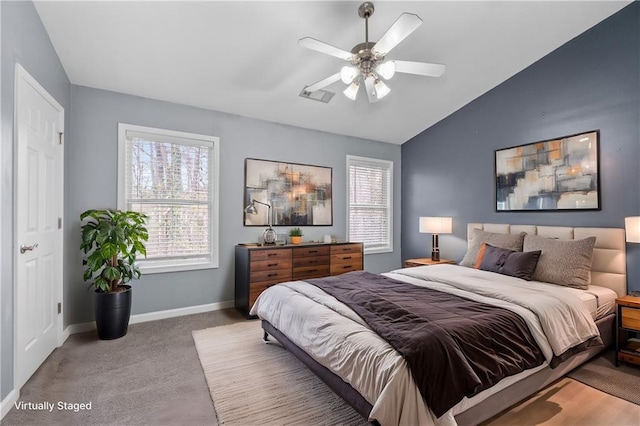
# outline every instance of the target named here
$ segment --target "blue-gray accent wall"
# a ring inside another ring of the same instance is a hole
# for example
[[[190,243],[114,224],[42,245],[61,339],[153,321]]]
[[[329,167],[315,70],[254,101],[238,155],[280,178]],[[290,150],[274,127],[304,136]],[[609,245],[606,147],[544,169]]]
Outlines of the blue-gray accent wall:
[[[68,186],[66,220],[65,280],[68,284],[65,302],[70,308],[69,324],[92,321],[91,295],[82,279],[81,255],[78,249],[80,238],[80,212],[90,208],[116,207],[117,194],[117,131],[119,122],[215,136],[220,138],[220,217],[219,269],[145,275],[134,284],[132,314],[139,314],[233,300],[234,294],[234,246],[238,243],[255,242],[264,228],[243,226],[244,159],[249,157],[333,167],[333,227],[302,227],[306,240],[321,240],[325,233],[345,239],[346,229],[346,155],[355,155],[394,161],[394,217],[400,218],[400,192],[401,150],[400,146],[300,128],[192,107],[79,86],[72,85],[71,132],[73,136],[66,146],[70,160],[65,165]],[[400,220],[394,222],[394,253],[365,255],[365,269],[376,273],[400,267]]]
[[[453,234],[440,236],[441,257],[460,260],[466,249],[466,223],[471,222],[533,224],[571,226],[624,227],[624,217],[640,215],[640,2],[635,2],[600,23],[404,144],[402,150],[402,258],[429,256],[431,248],[430,235],[418,233],[419,216],[449,216],[453,218]],[[600,176],[602,209],[598,211],[566,212],[528,212],[508,213],[495,211],[494,176],[494,150],[573,134],[595,129],[600,129]],[[628,289],[640,290],[640,244],[627,243]]]
[[[13,388],[13,332],[14,328],[13,315],[14,289],[13,274],[14,257],[13,242],[13,191],[14,179],[13,170],[14,84],[15,64],[19,63],[65,108],[65,129],[69,129],[70,89],[71,85],[32,2],[28,1],[11,2],[4,1],[0,3],[2,21],[1,26],[1,97],[2,107],[1,114],[2,128],[0,150],[0,168],[1,182],[0,193],[2,209],[0,215],[0,243],[2,256],[0,260],[0,352],[1,358],[0,400],[5,398]]]

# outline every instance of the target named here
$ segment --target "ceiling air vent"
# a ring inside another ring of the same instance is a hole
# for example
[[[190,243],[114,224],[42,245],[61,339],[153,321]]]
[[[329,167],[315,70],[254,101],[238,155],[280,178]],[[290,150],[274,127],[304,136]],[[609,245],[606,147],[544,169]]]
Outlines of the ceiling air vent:
[[[325,103],[329,102],[335,94],[335,93],[324,90],[317,90],[313,92],[306,91],[308,86],[305,86],[299,95],[301,97],[318,101]]]

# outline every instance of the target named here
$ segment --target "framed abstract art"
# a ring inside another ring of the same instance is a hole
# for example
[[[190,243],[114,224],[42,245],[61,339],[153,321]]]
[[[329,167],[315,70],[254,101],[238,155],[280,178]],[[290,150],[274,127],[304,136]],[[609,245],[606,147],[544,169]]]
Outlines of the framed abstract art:
[[[495,171],[496,211],[555,211],[600,210],[599,157],[599,132],[598,130],[522,145],[495,151]]]

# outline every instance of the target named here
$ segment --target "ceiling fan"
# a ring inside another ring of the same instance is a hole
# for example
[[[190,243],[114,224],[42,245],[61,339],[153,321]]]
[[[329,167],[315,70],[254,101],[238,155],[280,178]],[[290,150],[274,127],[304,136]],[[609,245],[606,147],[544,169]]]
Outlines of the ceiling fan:
[[[349,85],[343,92],[345,96],[352,100],[356,100],[361,80],[364,82],[369,102],[376,102],[389,94],[390,89],[381,79],[388,80],[392,78],[396,72],[435,77],[441,76],[446,71],[446,66],[442,64],[392,60],[386,60],[386,56],[395,47],[420,26],[423,21],[418,15],[404,12],[375,44],[369,41],[368,22],[374,11],[373,2],[363,2],[358,9],[358,15],[365,20],[365,42],[356,45],[349,52],[310,37],[301,38],[298,42],[300,46],[339,58],[351,63],[342,67],[341,71],[311,85],[304,88],[308,92],[314,92],[324,88],[340,80]]]

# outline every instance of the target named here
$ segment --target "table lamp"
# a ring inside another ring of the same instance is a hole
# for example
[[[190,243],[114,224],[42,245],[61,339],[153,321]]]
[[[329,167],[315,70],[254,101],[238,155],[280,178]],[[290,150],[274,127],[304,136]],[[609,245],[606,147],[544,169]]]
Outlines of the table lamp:
[[[640,216],[634,217],[625,217],[625,227],[626,241],[634,243],[640,243]]]
[[[254,199],[252,199],[251,203],[245,207],[244,212],[248,214],[256,215],[258,212],[255,203],[257,203],[268,207],[268,228],[264,231],[263,236],[263,243],[266,245],[275,245],[277,238],[277,234],[275,230],[271,226],[271,205]]]
[[[438,234],[452,233],[452,218],[448,217],[420,217],[419,226],[419,233],[432,233],[432,253],[431,257],[432,261],[440,262],[440,255],[438,243]]]

